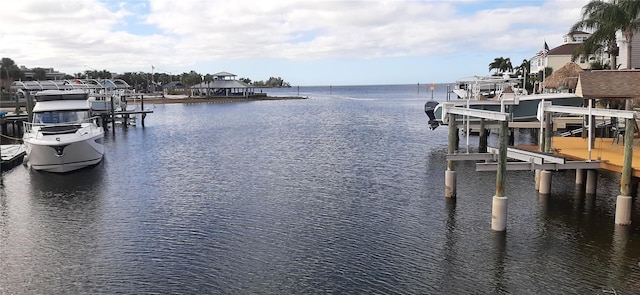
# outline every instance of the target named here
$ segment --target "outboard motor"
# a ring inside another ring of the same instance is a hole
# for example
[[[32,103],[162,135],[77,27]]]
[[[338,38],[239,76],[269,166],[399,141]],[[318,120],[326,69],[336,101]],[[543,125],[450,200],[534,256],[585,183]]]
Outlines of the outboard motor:
[[[429,128],[432,130],[436,129],[439,125],[439,124],[436,119],[434,112],[435,107],[439,104],[437,103],[439,102],[432,100],[425,102],[425,112],[429,118],[428,125],[429,123]]]

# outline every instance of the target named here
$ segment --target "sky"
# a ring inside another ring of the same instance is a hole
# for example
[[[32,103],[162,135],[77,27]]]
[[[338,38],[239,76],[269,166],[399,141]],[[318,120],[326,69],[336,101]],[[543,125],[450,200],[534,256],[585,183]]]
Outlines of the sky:
[[[489,65],[497,57],[509,58],[515,67],[544,48],[544,41],[552,48],[559,46],[572,25],[580,19],[582,8],[589,0],[349,0],[172,0],[21,0],[0,2],[0,57],[8,57],[20,66],[51,68],[71,75],[89,70],[107,70],[114,73],[135,72],[156,72],[176,75],[192,71],[207,75],[223,71],[256,81],[278,76],[293,86],[449,83],[461,77],[490,74]]]

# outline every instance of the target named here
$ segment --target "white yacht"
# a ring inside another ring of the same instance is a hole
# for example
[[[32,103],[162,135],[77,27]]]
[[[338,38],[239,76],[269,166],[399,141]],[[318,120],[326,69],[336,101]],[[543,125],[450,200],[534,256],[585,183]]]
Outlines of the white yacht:
[[[99,117],[92,117],[91,104],[88,98],[88,93],[83,90],[45,90],[35,93],[36,104],[33,109],[33,122],[24,122],[24,131],[23,140],[26,152],[25,163],[33,169],[51,172],[68,172],[99,163],[103,159],[104,151],[103,139],[105,134]]]
[[[528,94],[526,90],[517,88],[516,79],[504,76],[502,77],[474,77],[461,79],[456,81],[456,85],[452,92],[457,95],[457,99],[453,99],[445,101],[436,101],[432,100],[425,103],[425,112],[429,118],[429,128],[432,130],[443,124],[442,111],[443,104],[447,103],[453,106],[457,107],[477,109],[482,109],[492,111],[499,111],[503,109],[511,114],[511,121],[527,122],[536,121],[537,119],[538,104],[542,101],[548,101],[555,105],[566,106],[583,106],[583,98],[578,96],[574,93],[556,93]],[[478,119],[467,119],[471,121]],[[462,116],[455,116],[461,119]]]

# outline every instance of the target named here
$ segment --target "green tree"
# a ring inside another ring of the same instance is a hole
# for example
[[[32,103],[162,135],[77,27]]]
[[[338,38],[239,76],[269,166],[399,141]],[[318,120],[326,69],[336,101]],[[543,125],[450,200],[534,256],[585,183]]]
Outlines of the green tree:
[[[529,74],[531,65],[530,61],[526,59],[523,59],[522,63],[518,66],[513,69],[516,71],[516,75],[519,75],[523,77],[522,86],[525,89],[530,92],[533,90],[533,85],[530,80],[529,78]]]
[[[0,78],[3,89],[9,89],[13,81],[18,80],[24,78],[24,74],[11,58],[2,58],[0,61]]]
[[[608,63],[603,63],[600,61],[595,61],[590,63],[590,69],[593,70],[603,70],[611,67],[610,66]]]
[[[544,76],[545,78],[550,76],[553,72],[553,68],[551,67],[545,67],[544,70]],[[541,69],[538,73],[538,77],[542,77],[543,73],[543,72]]]
[[[40,81],[41,80],[46,80],[46,71],[44,68],[37,67],[32,69],[33,73],[34,71],[34,80]]]
[[[510,58],[498,57],[496,58],[495,58],[493,62],[489,64],[489,71],[494,70],[496,70],[495,75],[506,72],[511,71],[513,71],[513,67]]]
[[[111,79],[112,77],[112,73],[106,69],[101,71],[93,70],[87,70],[84,72],[84,76],[88,79]]]
[[[599,44],[606,46],[608,52],[611,56],[611,69],[617,69],[617,56],[619,49],[615,40],[616,33],[620,31],[626,42],[627,50],[627,55],[626,59],[628,67],[631,68],[631,53],[633,37],[635,32],[640,30],[640,1],[636,0],[613,0],[609,1],[593,0],[585,5],[582,10],[582,19],[573,25],[571,29],[573,31],[580,29],[594,30],[592,34],[585,42],[584,47],[586,47],[585,51],[592,50]]]
[[[14,80],[24,78],[24,74],[11,58],[2,58],[0,61],[0,78],[4,79],[11,80],[11,83]]]
[[[186,87],[188,92],[189,97],[191,97],[191,89],[190,91],[191,86],[195,85],[202,82],[202,76],[198,73],[192,70],[188,73],[183,73],[180,80]]]

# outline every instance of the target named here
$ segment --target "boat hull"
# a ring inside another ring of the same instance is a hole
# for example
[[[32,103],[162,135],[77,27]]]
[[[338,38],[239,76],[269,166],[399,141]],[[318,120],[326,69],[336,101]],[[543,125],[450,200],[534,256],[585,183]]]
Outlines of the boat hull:
[[[99,163],[103,159],[104,153],[103,136],[104,138],[104,132],[97,132],[96,134],[86,135],[75,139],[65,138],[59,135],[44,136],[40,138],[25,138],[24,141],[26,154],[25,160],[30,167],[35,170],[60,173],[68,172],[76,170]]]

